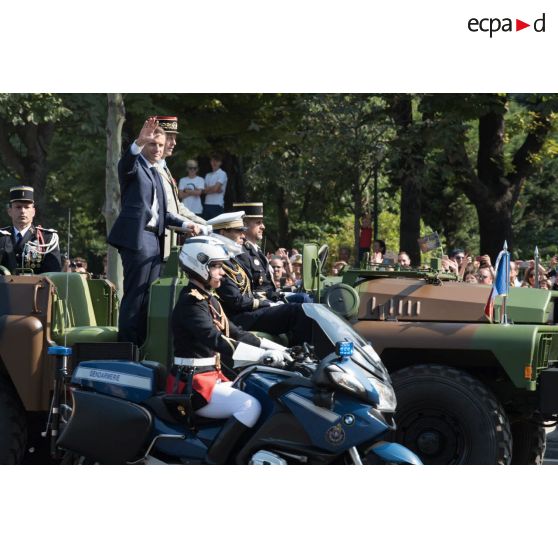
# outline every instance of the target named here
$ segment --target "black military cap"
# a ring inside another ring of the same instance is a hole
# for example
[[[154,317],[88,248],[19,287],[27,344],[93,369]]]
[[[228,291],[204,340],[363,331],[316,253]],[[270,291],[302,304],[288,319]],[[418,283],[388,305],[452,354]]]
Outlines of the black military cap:
[[[178,118],[175,116],[156,116],[158,124],[165,132],[178,134]]]
[[[244,211],[245,213],[244,218],[263,218],[263,202],[239,202],[237,203],[233,203],[233,207],[238,211]]]
[[[34,203],[34,189],[29,186],[18,186],[10,188],[10,203],[17,201],[25,201]]]

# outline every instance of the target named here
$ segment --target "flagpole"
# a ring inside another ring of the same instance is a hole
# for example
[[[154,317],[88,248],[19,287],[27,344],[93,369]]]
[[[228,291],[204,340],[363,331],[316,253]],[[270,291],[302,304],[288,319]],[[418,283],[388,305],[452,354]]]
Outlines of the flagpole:
[[[509,324],[509,319],[507,313],[507,297],[509,290],[509,280],[510,262],[509,253],[507,249],[507,241],[505,241],[503,249],[504,253],[505,267],[505,279],[506,289],[504,293],[502,293],[502,300],[500,316],[500,324],[507,325]]]
[[[540,288],[539,279],[539,255],[538,246],[536,246],[535,249],[534,255],[535,261],[534,259],[535,273],[535,288]]]

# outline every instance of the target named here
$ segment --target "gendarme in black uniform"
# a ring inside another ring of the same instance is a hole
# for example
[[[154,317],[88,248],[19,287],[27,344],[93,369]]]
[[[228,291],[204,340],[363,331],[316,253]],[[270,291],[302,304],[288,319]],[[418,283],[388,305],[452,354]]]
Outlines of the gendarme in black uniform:
[[[189,284],[182,290],[172,315],[172,327],[174,342],[174,358],[199,358],[217,357],[217,367],[211,366],[211,372],[202,373],[194,377],[192,400],[193,408],[198,409],[206,405],[211,397],[211,393],[218,379],[226,380],[226,376],[221,376],[220,367],[221,358],[230,369],[234,366],[232,356],[239,342],[259,347],[261,342],[255,335],[244,331],[228,320],[222,307],[214,294],[193,284]],[[175,381],[176,368],[173,368],[169,377],[171,384]]]
[[[283,334],[291,334],[293,343],[298,344],[304,341],[311,342],[311,322],[304,313],[301,304],[294,303],[271,306],[268,300],[257,297],[252,294],[249,277],[234,257],[230,259],[230,263],[224,264],[223,268],[226,274],[221,281],[221,286],[216,289],[226,313],[233,322],[245,330],[260,331],[275,335]]]
[[[282,304],[274,305],[263,296],[255,296],[252,291],[250,279],[243,268],[232,254],[238,253],[241,247],[236,240],[245,229],[242,219],[244,211],[229,213],[224,213],[208,221],[215,231],[213,236],[223,243],[229,252],[230,260],[222,263],[225,275],[221,280],[221,286],[216,290],[226,314],[230,320],[246,331],[264,332],[275,335],[288,334],[292,337],[292,342],[296,344],[311,340],[312,321],[305,314],[301,304]]]
[[[275,284],[269,262],[263,252],[258,245],[251,241],[245,240],[243,246],[243,252],[236,257],[238,262],[240,263],[249,277],[252,291],[257,296],[264,296],[268,299],[274,301],[279,300],[279,295]],[[242,202],[232,204],[234,208],[245,212],[244,220],[251,219],[263,219],[263,203],[257,202],[248,203]]]
[[[190,284],[183,288],[172,314],[172,328],[174,339],[174,356],[184,358],[202,358],[213,357],[217,352],[223,357],[232,357],[239,341],[259,347],[261,343],[256,336],[243,330],[228,320],[216,296],[212,293],[192,284]]]
[[[52,229],[46,229],[32,224],[21,238],[16,237],[16,228],[12,225],[0,229],[0,264],[8,269],[13,274],[19,268],[32,269],[35,274],[50,272],[61,271],[61,264],[60,253],[58,245],[46,254],[44,246],[51,242],[56,231]],[[10,188],[10,206],[16,202],[33,203],[33,188],[25,186]]]
[[[272,300],[278,298],[276,291],[276,287],[273,281],[270,269],[270,265],[267,259],[259,247],[255,244],[249,241],[244,241],[244,252],[238,255],[237,259],[246,272],[250,280],[252,291],[257,294],[262,292],[266,298]]]

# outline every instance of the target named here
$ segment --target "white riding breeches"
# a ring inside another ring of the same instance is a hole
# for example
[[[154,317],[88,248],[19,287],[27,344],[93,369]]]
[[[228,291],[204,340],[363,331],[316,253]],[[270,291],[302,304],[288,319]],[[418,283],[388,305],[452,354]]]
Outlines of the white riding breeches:
[[[208,418],[224,419],[233,416],[240,422],[250,428],[256,424],[261,412],[261,406],[257,399],[252,396],[232,387],[232,382],[218,382],[213,389],[210,402],[200,409],[196,411],[197,415]]]

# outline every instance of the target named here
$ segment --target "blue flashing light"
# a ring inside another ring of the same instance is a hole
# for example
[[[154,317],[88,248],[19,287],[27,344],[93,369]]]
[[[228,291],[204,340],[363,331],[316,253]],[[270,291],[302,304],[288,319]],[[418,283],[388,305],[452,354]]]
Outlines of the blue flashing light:
[[[50,355],[69,356],[72,354],[72,350],[70,347],[60,346],[52,346],[47,348],[47,353]]]
[[[347,341],[342,342],[337,342],[335,347],[336,347],[335,351],[338,356],[343,357],[349,357],[353,354],[354,350],[353,342]]]

